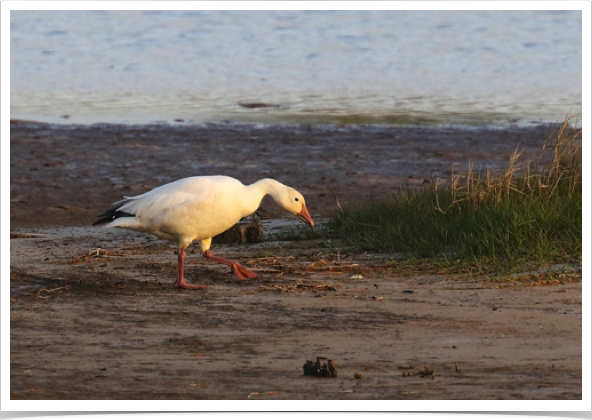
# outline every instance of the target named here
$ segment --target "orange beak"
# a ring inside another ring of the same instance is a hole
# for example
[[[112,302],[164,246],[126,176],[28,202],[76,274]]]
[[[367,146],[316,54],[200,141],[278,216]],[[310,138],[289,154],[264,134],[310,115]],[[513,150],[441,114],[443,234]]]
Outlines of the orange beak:
[[[297,216],[306,223],[311,224],[309,225],[314,226],[314,223],[304,203],[301,211],[295,215]]]

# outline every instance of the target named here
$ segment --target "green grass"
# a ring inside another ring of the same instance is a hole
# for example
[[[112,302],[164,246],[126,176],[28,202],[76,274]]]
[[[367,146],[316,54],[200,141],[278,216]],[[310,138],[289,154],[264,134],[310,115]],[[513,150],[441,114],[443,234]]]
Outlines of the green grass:
[[[402,252],[411,258],[426,257],[464,262],[481,270],[515,271],[527,267],[581,262],[582,218],[582,203],[581,130],[574,130],[567,119],[557,134],[554,142],[553,161],[544,166],[539,162],[523,162],[518,151],[513,154],[506,169],[496,174],[492,171],[476,172],[470,167],[463,173],[454,173],[448,183],[436,183],[422,190],[405,192],[384,201],[361,204],[344,210],[329,221],[327,229],[342,240],[344,246],[361,250],[384,252]]]

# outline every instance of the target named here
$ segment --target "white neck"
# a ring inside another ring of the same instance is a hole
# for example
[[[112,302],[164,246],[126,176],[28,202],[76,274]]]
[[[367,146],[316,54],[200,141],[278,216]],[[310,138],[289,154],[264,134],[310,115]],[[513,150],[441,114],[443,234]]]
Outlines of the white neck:
[[[260,201],[268,194],[275,200],[273,201],[279,202],[280,191],[286,188],[285,185],[273,179],[269,178],[264,178],[247,187],[257,192],[256,196],[257,195],[261,195]]]
[[[280,192],[287,187],[283,184],[273,179],[269,178],[265,178],[258,181],[248,186],[247,188],[252,191],[252,195],[253,199],[257,201],[257,206],[254,211],[258,208],[262,200],[265,196],[269,194],[273,198],[276,203],[280,204]]]
[[[246,187],[250,191],[247,195],[251,197],[249,200],[249,208],[252,209],[252,212],[256,211],[264,197],[269,194],[278,205],[293,214],[297,214],[297,211],[301,211],[302,206],[304,206],[304,201],[302,201],[302,205],[297,210],[298,204],[294,204],[291,200],[291,194],[299,194],[295,190],[273,179],[267,178],[258,181]]]

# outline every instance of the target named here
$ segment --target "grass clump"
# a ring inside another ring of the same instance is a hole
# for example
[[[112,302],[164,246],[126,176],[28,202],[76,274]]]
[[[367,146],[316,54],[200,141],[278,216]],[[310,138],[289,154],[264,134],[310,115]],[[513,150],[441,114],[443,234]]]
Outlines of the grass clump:
[[[399,251],[422,257],[449,257],[478,266],[493,266],[497,269],[506,270],[532,265],[581,262],[582,214],[582,185],[581,130],[572,129],[569,117],[560,128],[553,145],[552,158],[543,165],[542,160],[523,162],[517,149],[512,156],[505,171],[474,171],[471,166],[463,173],[453,173],[449,183],[444,184],[437,182],[422,190],[405,192],[384,201],[361,204],[344,210],[328,222],[329,229],[340,236],[346,246],[381,252]]]

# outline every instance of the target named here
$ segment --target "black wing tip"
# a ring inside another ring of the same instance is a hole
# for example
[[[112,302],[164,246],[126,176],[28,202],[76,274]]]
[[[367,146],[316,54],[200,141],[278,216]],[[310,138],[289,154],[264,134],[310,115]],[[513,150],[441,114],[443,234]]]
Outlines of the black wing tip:
[[[104,213],[98,216],[100,219],[93,223],[93,226],[108,223],[120,217],[135,217],[135,215],[118,210],[118,208],[113,208],[108,210]]]
[[[94,226],[98,225],[105,224],[115,219],[111,217],[103,217],[93,223],[92,226]]]

